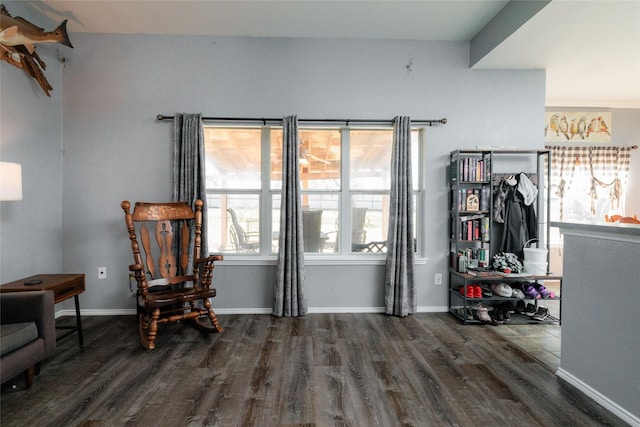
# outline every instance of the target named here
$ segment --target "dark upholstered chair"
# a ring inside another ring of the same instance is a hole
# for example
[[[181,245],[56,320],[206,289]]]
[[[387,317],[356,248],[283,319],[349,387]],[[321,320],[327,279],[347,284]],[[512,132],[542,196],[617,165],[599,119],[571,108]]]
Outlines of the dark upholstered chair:
[[[55,318],[54,309],[54,296],[52,291],[30,291],[28,292],[16,292],[0,293],[1,319],[0,324],[0,335],[1,358],[0,362],[1,382],[3,383],[13,378],[19,374],[24,373],[26,388],[31,388],[35,372],[39,374],[41,362],[54,353],[56,346]]]

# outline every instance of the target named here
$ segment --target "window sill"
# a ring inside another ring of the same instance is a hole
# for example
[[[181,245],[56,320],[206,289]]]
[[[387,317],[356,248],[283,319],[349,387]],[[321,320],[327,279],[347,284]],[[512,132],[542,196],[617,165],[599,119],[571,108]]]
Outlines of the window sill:
[[[359,256],[355,255],[349,256],[336,256],[330,255],[326,256],[318,255],[307,255],[305,258],[305,266],[330,265],[352,265],[356,266],[363,265],[386,265],[386,255],[371,255]],[[225,259],[217,264],[222,265],[240,265],[244,266],[251,265],[276,265],[277,261],[277,256],[265,256],[263,257],[235,255],[224,255]],[[422,257],[416,257],[415,261],[415,265],[426,265],[429,259]]]

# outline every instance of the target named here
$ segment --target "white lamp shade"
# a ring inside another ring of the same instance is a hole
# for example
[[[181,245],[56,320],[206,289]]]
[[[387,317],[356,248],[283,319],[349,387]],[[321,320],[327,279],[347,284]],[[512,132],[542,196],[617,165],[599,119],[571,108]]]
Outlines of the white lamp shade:
[[[17,163],[5,162],[0,162],[0,201],[7,201],[22,200],[22,182],[21,165]]]

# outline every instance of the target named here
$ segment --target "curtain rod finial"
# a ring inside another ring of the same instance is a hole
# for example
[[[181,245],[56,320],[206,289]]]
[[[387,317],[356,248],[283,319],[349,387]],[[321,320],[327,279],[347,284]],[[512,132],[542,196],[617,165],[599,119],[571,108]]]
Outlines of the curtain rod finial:
[[[447,123],[448,119],[447,121],[447,118],[442,118],[440,121],[443,125]]]
[[[163,121],[165,117],[166,116],[161,115],[163,114],[158,114],[156,117],[157,120],[159,121]]]

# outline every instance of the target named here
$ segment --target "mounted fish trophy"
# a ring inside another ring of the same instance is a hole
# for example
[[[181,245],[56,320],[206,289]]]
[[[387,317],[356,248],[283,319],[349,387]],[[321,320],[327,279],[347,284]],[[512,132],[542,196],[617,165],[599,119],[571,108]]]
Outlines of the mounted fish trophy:
[[[67,20],[63,21],[54,31],[48,32],[19,17],[14,18],[9,14],[4,5],[0,5],[0,58],[17,67],[22,69],[37,81],[47,96],[51,96],[49,91],[53,90],[42,71],[47,67],[35,50],[35,43],[59,43],[72,48],[66,29]]]

